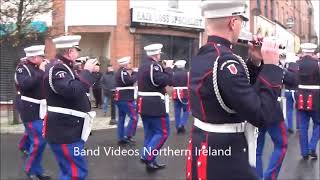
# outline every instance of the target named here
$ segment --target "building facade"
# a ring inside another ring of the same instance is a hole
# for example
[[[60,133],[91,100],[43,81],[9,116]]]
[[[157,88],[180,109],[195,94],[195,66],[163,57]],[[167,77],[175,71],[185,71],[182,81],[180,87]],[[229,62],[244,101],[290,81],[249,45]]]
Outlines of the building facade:
[[[64,34],[80,34],[82,37],[80,44],[83,50],[80,55],[86,55],[99,57],[100,61],[109,63],[117,67],[116,59],[125,56],[131,56],[133,60],[132,64],[135,68],[139,63],[139,61],[144,55],[143,47],[151,43],[160,43],[164,44],[163,53],[163,59],[185,59],[188,61],[196,52],[199,47],[199,40],[204,29],[204,21],[199,6],[200,0],[189,1],[167,0],[156,1],[144,0],[91,1],[80,0],[82,1],[66,0],[53,0],[52,31],[51,38]],[[48,48],[48,53],[51,58],[54,54],[54,48]],[[54,47],[50,44],[49,39],[48,43],[49,47]]]
[[[251,0],[250,3],[251,10],[257,10],[261,12],[257,14],[287,29],[287,31],[294,33],[294,35],[298,36],[301,42],[301,43],[308,42],[313,42],[317,44],[317,37],[314,28],[314,10],[312,4],[310,0]],[[251,20],[251,29],[254,29],[256,24]],[[254,19],[255,13],[251,13],[251,18]]]

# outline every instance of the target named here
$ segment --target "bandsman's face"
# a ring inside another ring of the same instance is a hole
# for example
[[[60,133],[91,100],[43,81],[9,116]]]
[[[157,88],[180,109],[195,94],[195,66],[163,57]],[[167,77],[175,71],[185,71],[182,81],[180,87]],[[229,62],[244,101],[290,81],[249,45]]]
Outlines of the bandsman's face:
[[[79,56],[79,52],[76,48],[72,48],[70,49],[69,50],[68,55],[70,59],[70,60],[75,61]]]
[[[245,20],[240,16],[234,16],[236,17],[231,17],[230,19],[229,26],[232,31],[233,31],[233,35],[232,42],[235,43],[237,42],[241,32],[241,30],[244,26],[245,28],[246,22],[247,21],[243,21]]]
[[[44,56],[35,56],[31,58],[31,62],[37,65],[40,65],[44,60]]]

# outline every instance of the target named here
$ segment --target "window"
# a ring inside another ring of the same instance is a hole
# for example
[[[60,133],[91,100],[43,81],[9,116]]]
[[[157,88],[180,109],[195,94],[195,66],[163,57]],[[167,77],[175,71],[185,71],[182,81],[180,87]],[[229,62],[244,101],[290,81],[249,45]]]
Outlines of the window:
[[[178,0],[169,0],[168,5],[170,8],[178,8],[178,4],[179,4]]]

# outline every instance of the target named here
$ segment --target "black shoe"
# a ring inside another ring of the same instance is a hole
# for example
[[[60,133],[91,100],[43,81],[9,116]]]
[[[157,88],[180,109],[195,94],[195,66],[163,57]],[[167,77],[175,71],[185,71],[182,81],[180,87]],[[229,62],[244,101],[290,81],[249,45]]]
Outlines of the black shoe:
[[[160,169],[164,169],[166,166],[166,164],[162,164],[155,162],[153,163]]]
[[[293,134],[294,133],[293,129],[288,129],[288,133]]]
[[[147,164],[149,162],[147,160],[142,157],[140,157],[140,162],[144,164]]]
[[[313,151],[310,151],[309,155],[312,160],[316,160],[318,157],[315,151],[316,150],[311,150]]]
[[[40,175],[37,175],[37,177],[41,180],[49,180],[52,178],[48,175],[44,174]]]
[[[303,156],[303,160],[308,160],[309,159],[309,155],[305,155],[307,156]]]
[[[27,179],[30,180],[40,180],[40,178],[36,175],[27,175]]]
[[[118,140],[118,145],[120,146],[128,144],[128,141],[124,140],[120,140],[119,142]]]
[[[182,126],[181,129],[181,133],[185,133],[186,131],[184,126]]]
[[[126,138],[126,142],[127,141],[132,144],[135,144],[137,142],[131,138],[133,137],[128,137],[130,138]]]
[[[29,156],[29,154],[27,150],[23,149],[19,149],[23,156],[25,157]]]
[[[109,125],[116,125],[118,123],[116,121],[111,119],[109,123]]]
[[[146,168],[147,172],[154,172],[159,169],[161,169],[153,162],[150,162],[146,163]]]

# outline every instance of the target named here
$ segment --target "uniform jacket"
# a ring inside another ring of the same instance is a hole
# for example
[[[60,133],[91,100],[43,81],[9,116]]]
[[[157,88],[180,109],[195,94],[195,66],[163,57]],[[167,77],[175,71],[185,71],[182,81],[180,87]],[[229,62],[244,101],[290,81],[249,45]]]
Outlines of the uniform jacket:
[[[116,72],[115,77],[116,83],[116,87],[133,87],[135,82],[136,82],[136,74],[134,73],[132,73],[132,75],[128,72],[126,68],[122,67]],[[133,101],[134,99],[134,89],[126,89],[124,90],[116,90],[115,99],[117,101]]]
[[[89,112],[91,109],[91,105],[88,97],[85,93],[89,91],[90,86],[92,86],[96,80],[92,74],[87,70],[82,70],[77,77],[73,69],[73,62],[68,60],[63,57],[59,57],[59,59],[54,60],[46,70],[46,73],[44,81],[44,85],[48,107],[49,106],[59,107],[71,109],[83,112]],[[47,121],[45,123],[45,136],[48,142],[52,143],[67,144],[75,142],[80,141],[84,119],[79,117],[58,113],[48,111]],[[53,77],[52,78],[52,83],[49,82],[49,76]],[[52,67],[52,73],[49,72]],[[54,92],[53,87],[55,90]]]
[[[42,86],[42,79],[44,75],[44,71],[40,70],[38,66],[28,61],[18,64],[17,66],[15,74],[15,79],[16,83],[17,91],[19,91],[22,96],[25,96],[39,100],[44,99],[43,93],[41,88]],[[24,123],[40,119],[39,114],[39,109],[40,105],[30,102],[22,100],[21,99],[19,95],[16,98],[16,105],[17,109],[20,114],[21,118]]]
[[[285,74],[284,79],[285,89],[291,90],[295,90],[297,88],[298,82],[298,74],[299,68],[298,64],[294,62],[290,62],[290,63],[285,64]]]
[[[299,61],[298,62],[299,66],[298,77],[298,83],[299,85],[316,86],[320,86],[320,61],[317,60],[310,56],[305,56]],[[305,110],[309,111],[311,110],[320,111],[320,96],[319,89],[307,89],[299,88],[298,86],[297,101],[297,108],[300,110]]]
[[[138,92],[158,92],[164,95],[167,93],[165,87],[172,84],[172,68],[164,68],[160,63],[155,61],[149,57],[145,57],[147,58],[142,59],[138,71]],[[138,111],[141,115],[150,116],[166,116],[165,104],[164,100],[157,96],[145,97],[147,96],[138,96]]]
[[[263,127],[264,125],[272,123],[280,120],[273,118],[274,112],[279,105],[277,99],[280,95],[282,85],[283,71],[279,66],[266,64],[259,68],[252,65],[245,67],[238,57],[231,52],[231,43],[226,39],[216,36],[208,36],[208,43],[201,48],[196,56],[191,60],[190,81],[190,92],[191,108],[193,116],[205,122],[216,124],[229,123],[238,123],[246,120],[258,127]],[[236,113],[230,113],[223,109],[218,101],[214,88],[213,81],[213,65],[218,59],[217,74],[217,80],[218,90],[225,105]],[[250,82],[247,76],[249,72]]]
[[[175,71],[174,69],[172,83],[173,88],[178,87],[188,87],[188,71],[184,69],[178,68]],[[188,100],[188,90],[186,89],[177,90],[179,89],[173,89],[172,94],[173,92],[172,97],[175,100],[179,100],[178,93],[180,93],[180,99],[185,102]]]

